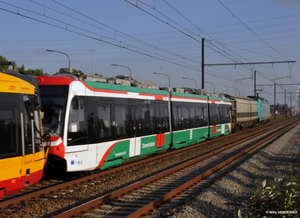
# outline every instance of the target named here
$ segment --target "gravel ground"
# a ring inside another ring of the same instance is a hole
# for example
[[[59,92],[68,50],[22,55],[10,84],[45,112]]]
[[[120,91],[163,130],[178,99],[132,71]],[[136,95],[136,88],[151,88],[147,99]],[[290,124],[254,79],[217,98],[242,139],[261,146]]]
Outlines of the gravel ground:
[[[299,124],[274,142],[258,151],[255,151],[247,155],[247,159],[251,154],[251,158],[245,161],[241,161],[234,166],[228,173],[224,174],[224,171],[222,170],[223,175],[217,179],[211,178],[207,184],[196,187],[189,196],[188,201],[185,197],[184,203],[170,212],[156,212],[156,214],[164,214],[163,217],[197,218],[218,217],[237,217],[238,211],[240,209],[242,213],[243,217],[256,217],[247,208],[246,204],[256,191],[258,182],[260,182],[265,179],[271,180],[277,171],[284,173],[291,164],[295,165],[299,168],[299,164],[296,160],[296,156],[300,153],[300,124]],[[299,216],[300,211],[298,211]],[[262,214],[263,216],[267,214]]]

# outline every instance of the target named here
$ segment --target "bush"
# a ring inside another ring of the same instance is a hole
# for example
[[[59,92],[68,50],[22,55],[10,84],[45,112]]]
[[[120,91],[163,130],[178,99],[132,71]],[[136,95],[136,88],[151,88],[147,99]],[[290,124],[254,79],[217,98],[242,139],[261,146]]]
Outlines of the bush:
[[[258,188],[254,196],[250,197],[250,209],[256,213],[262,215],[262,216],[267,215],[269,218],[272,213],[277,217],[281,214],[281,217],[286,217],[295,216],[292,214],[287,214],[290,212],[296,212],[300,213],[300,174],[298,171],[294,176],[292,172],[291,175],[284,175],[278,171],[275,176],[273,181],[268,181],[264,180]]]

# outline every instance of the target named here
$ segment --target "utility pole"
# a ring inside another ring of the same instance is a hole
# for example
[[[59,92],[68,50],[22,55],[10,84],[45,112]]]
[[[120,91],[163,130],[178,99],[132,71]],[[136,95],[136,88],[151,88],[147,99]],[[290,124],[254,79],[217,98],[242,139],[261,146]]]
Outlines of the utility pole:
[[[254,98],[256,95],[256,90],[257,92],[256,87],[256,70],[254,70]]]
[[[202,81],[201,89],[204,89],[204,66],[205,68],[204,59],[204,43],[205,39],[203,37],[202,40],[202,58],[201,67],[202,75],[202,79],[201,83]]]
[[[292,104],[293,101],[293,93],[299,94],[297,93],[299,92],[286,92],[286,89],[284,89],[284,92],[278,92],[275,94],[284,94],[284,105],[288,105],[286,104],[287,98],[287,93],[291,94],[290,95],[290,110],[292,107],[293,102]],[[287,115],[286,111],[286,107],[285,110],[285,112]],[[296,108],[296,103],[295,105],[295,110]]]
[[[160,87],[162,87],[162,66],[160,66]]]
[[[276,120],[276,83],[274,83],[274,120]]]
[[[295,60],[285,61],[278,61],[260,62],[248,62],[232,63],[228,63],[210,64],[205,64],[204,61],[204,43],[205,39],[203,37],[202,40],[202,60],[201,64],[202,82],[202,89],[204,89],[204,70],[205,66],[225,66],[232,65],[230,66],[245,65],[250,65],[267,64],[277,64],[286,63],[291,64],[289,63],[293,63],[297,62]],[[256,94],[256,71],[254,71],[254,78],[255,76],[254,83],[254,97]],[[285,78],[287,77],[283,77],[281,78]]]
[[[286,112],[287,114],[286,107],[286,89],[284,89],[284,98],[285,112],[285,118],[286,116]]]
[[[94,51],[96,50],[91,50],[92,54],[92,74],[94,78]]]
[[[275,114],[276,108],[276,93],[277,95],[276,90],[276,84],[274,81],[274,84],[262,84],[256,85],[259,86],[272,86],[274,85],[274,119],[276,119],[276,112]],[[300,84],[300,83],[294,83],[292,84],[279,84],[282,85],[288,85],[292,86],[295,85],[299,86]],[[296,92],[294,93],[298,93],[300,92]],[[277,92],[280,93],[282,92]]]

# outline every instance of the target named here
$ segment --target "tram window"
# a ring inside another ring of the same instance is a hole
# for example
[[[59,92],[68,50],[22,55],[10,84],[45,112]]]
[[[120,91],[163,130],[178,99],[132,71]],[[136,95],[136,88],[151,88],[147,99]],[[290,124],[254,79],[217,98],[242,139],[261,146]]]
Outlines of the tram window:
[[[135,121],[135,125],[136,135],[139,136],[144,135],[142,124],[141,107],[141,101],[139,100],[135,102],[134,109],[131,111],[133,112],[132,116],[133,116]]]
[[[35,96],[29,96],[25,95],[23,96],[24,108],[24,112],[23,121],[24,125],[23,127],[24,131],[24,135],[23,135],[25,143],[25,154],[30,154],[34,152],[38,152],[42,149],[41,144],[41,136],[40,132],[39,123],[40,118],[37,110],[37,100]]]
[[[154,131],[154,124],[153,119],[154,113],[154,109],[152,105],[146,104],[147,105],[142,105],[141,109],[141,113],[142,127],[143,133],[153,133]]]
[[[190,117],[189,121],[190,119],[189,123],[190,121],[190,127],[195,127],[196,125],[196,117],[194,104],[191,104],[189,108],[189,113]]]
[[[125,136],[126,134],[126,106],[124,105],[115,105],[114,110],[114,118],[115,118],[112,122],[112,129],[114,133],[114,135],[118,137],[121,136]]]
[[[43,127],[45,132],[48,133],[55,135],[60,135],[62,132],[62,128],[64,123],[65,111],[65,98],[64,98],[60,96],[53,98],[45,97],[42,102],[43,102],[42,106],[43,118],[42,123],[43,121]],[[71,115],[73,110],[71,105],[70,113]],[[76,102],[78,100],[73,100],[72,103]]]
[[[181,117],[183,124],[183,128],[187,128],[190,127],[189,116],[189,110],[188,106],[182,106],[182,115],[181,113],[182,117]]]
[[[221,112],[218,104],[216,105],[215,106],[215,110],[216,116],[215,114],[216,118],[216,124],[219,124],[220,122],[220,117],[221,113],[219,112]]]
[[[200,127],[204,125],[205,125],[204,122],[204,109],[202,105],[198,105],[197,103],[197,106],[195,108],[195,125],[196,127]]]
[[[24,101],[25,109],[23,118],[24,120],[24,131],[25,149],[25,154],[28,154],[33,153],[32,143],[32,126],[31,119],[33,119],[33,117],[32,108],[29,100],[27,96],[24,96],[23,101]]]
[[[224,106],[223,108],[224,112],[224,123],[226,123],[230,122],[230,116],[229,112],[230,114],[229,107],[228,106]]]
[[[155,133],[161,133],[161,127],[160,112],[160,106],[159,102],[154,102],[154,115],[153,117],[154,121],[154,125]]]
[[[162,105],[164,113],[161,114],[164,114],[164,117],[162,121],[162,124],[164,128],[163,131],[169,131],[170,127],[169,126],[170,119],[169,121],[169,111],[168,107],[167,102],[163,102]]]
[[[174,130],[178,130],[180,125],[179,122],[180,124],[179,119],[179,107],[173,103],[174,104],[173,111],[173,118],[174,126]]]
[[[220,118],[219,108],[218,106],[220,105],[212,104],[210,107],[210,111],[211,115],[210,116],[211,124],[215,125],[220,123],[219,117]]]
[[[87,120],[87,126],[88,138],[88,142],[89,144],[96,143],[98,139],[97,137],[98,137],[96,130],[97,126],[97,117],[95,114],[95,97],[85,97],[85,103],[84,101],[85,109],[85,117]]]
[[[42,142],[40,124],[40,116],[38,110],[40,108],[38,105],[38,100],[36,96],[28,96],[32,106],[33,112],[33,117],[32,117],[34,121],[33,124],[35,126],[32,126],[34,134],[34,143],[35,147],[34,151],[37,152],[41,151],[42,149],[42,145],[41,147]]]
[[[173,115],[174,117],[175,129],[180,130],[180,129],[184,129],[189,127],[189,110],[188,106],[182,105],[180,103],[176,103],[176,105],[174,107]]]
[[[217,121],[218,123],[222,123],[222,106],[221,105],[217,105]]]
[[[223,122],[221,123],[226,123],[227,117],[226,107],[223,105],[221,106],[220,107],[220,120]]]
[[[129,98],[128,117],[128,130],[129,136],[134,136],[136,135],[137,127],[138,129],[137,124],[136,117],[138,116],[137,111],[137,107],[138,105],[136,100],[130,99]]]
[[[207,108],[205,107],[201,107],[200,110],[200,124],[201,126],[205,126],[209,123],[206,122],[208,121],[207,116],[208,118]]]
[[[152,117],[153,127],[154,129],[152,130],[156,133],[162,133],[168,131],[169,127],[168,112],[167,102],[161,101],[157,101],[153,103],[154,115]]]
[[[161,107],[160,105],[161,117],[162,132],[164,132],[168,131],[169,127],[169,123],[168,108],[166,104],[166,102],[162,102]]]
[[[68,126],[68,146],[73,145],[87,144],[88,137],[87,136],[87,129],[88,121],[84,119],[84,109],[83,105],[84,99],[83,97],[74,97],[71,103],[72,107],[70,109],[70,114]]]
[[[97,110],[98,128],[98,132],[100,139],[109,138],[111,137],[111,106],[108,104],[104,102],[101,102],[101,104],[97,104]]]
[[[78,104],[78,99],[76,98],[74,98],[71,103],[71,106],[73,110],[78,110],[79,109]]]
[[[182,107],[181,106],[177,106],[178,118],[178,128],[181,129],[183,128],[183,120],[182,111]]]
[[[144,134],[143,129],[143,125],[141,113],[141,107],[140,103],[138,103],[136,108],[135,109],[135,114],[136,118],[135,123],[136,121],[136,129],[137,131],[136,130],[137,136],[145,135]]]
[[[0,155],[7,154],[9,154],[17,152],[17,144],[16,137],[17,139],[16,132],[16,125],[14,115],[14,110],[12,109],[6,109],[1,106],[0,113]]]
[[[173,105],[171,107],[171,120],[172,124],[171,122],[172,128],[174,130],[178,129],[177,128],[176,124],[177,122],[177,115],[176,108],[173,102]]]
[[[216,123],[216,115],[215,117],[216,114],[215,109],[215,105],[211,104],[210,107],[210,121],[212,125],[215,125]]]

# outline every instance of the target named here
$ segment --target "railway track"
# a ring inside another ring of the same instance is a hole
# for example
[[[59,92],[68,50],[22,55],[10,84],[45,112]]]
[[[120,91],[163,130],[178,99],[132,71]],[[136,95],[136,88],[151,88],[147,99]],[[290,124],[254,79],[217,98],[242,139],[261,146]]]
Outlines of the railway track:
[[[123,186],[126,187],[141,177],[146,177],[152,174],[156,174],[165,168],[170,168],[179,163],[171,161],[177,158],[180,159],[185,159],[179,155],[190,150],[190,152],[194,155],[200,155],[195,152],[199,151],[199,147],[195,146],[191,146],[184,149],[155,156],[148,159],[141,160],[124,165],[107,171],[103,171],[99,173],[71,181],[66,182],[30,193],[0,202],[0,207],[5,209],[0,212],[0,216],[10,216],[17,211],[24,210],[24,204],[36,205],[38,201],[42,201],[45,205],[49,204],[49,200],[55,202],[56,206],[51,206],[54,208],[45,208],[44,216],[51,216],[54,214],[60,213],[69,208],[80,204],[87,201],[88,198],[94,198],[101,193],[101,195],[106,194],[112,189],[118,189]],[[220,139],[210,140],[209,142],[201,143],[201,147],[202,153],[206,151],[205,146],[213,148],[212,144],[217,143]],[[163,163],[165,166],[161,166],[162,160],[171,154],[173,158],[168,159],[169,164]],[[155,165],[155,171],[141,173],[141,168],[146,170],[146,168],[154,168]],[[122,184],[117,185],[117,180],[120,180],[121,176],[125,181],[126,177],[133,177],[128,179]],[[79,197],[71,196],[78,191],[84,193]],[[267,124],[263,129],[265,130],[268,128],[272,129],[276,127]],[[222,141],[229,139],[231,137],[222,137]],[[233,138],[237,138],[240,134],[235,134]],[[73,200],[71,201],[63,200],[66,198]],[[111,183],[116,183],[114,187]],[[22,211],[24,215],[27,211]],[[139,175],[135,175],[137,171]],[[97,189],[101,186],[101,190]],[[134,174],[134,177],[130,176]]]
[[[217,150],[175,167],[167,170],[118,190],[110,193],[103,196],[80,205],[62,213],[56,216],[55,218],[76,216],[89,217],[140,217],[144,215],[171,200],[174,196],[178,195],[206,178],[254,149],[269,142],[298,124],[298,122],[293,122],[293,123],[280,128],[275,129],[269,133],[264,134],[259,137],[249,141],[246,144],[243,140],[234,144],[227,145]]]

